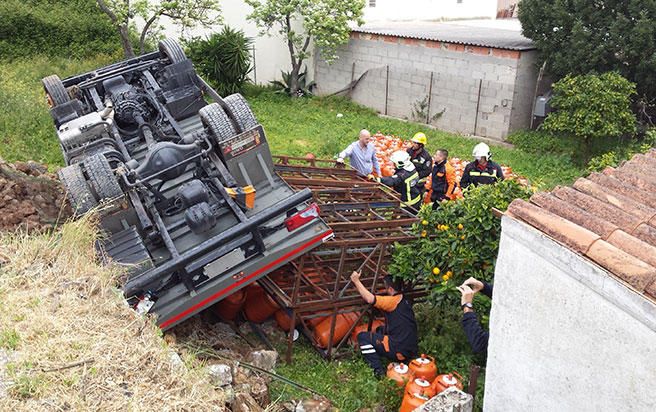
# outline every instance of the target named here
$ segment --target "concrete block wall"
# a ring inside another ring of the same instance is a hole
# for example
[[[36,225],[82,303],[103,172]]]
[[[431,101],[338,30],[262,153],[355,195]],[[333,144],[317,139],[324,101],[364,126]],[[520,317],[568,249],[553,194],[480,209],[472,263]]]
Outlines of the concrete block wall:
[[[361,33],[352,33],[349,43],[339,49],[339,59],[328,66],[319,56],[315,61],[315,78],[318,94],[329,94],[348,86],[352,77],[356,79],[367,72],[352,94],[353,100],[385,114],[385,89],[387,84],[387,115],[413,120],[413,107],[429,96],[431,73],[433,78],[429,117],[442,113],[437,119],[431,120],[431,124],[441,129],[454,132],[504,139],[511,129],[512,118],[520,128],[528,124],[530,114],[517,107],[518,102],[532,99],[533,89],[528,97],[524,95],[526,87],[531,82],[530,71],[531,65],[521,60],[521,52],[432,41],[427,41]],[[521,76],[522,87],[517,87],[518,72]],[[480,103],[477,111],[479,88],[480,92]]]
[[[491,412],[536,411],[656,411],[656,399],[653,395],[652,384],[656,379],[656,304],[627,287],[603,269],[526,224],[504,215],[499,253],[496,264],[485,385],[484,410]]]

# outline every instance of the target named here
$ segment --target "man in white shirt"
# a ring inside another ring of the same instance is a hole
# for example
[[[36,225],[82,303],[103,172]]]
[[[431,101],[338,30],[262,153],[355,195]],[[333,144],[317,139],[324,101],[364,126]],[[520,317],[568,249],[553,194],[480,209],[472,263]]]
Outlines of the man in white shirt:
[[[381,174],[380,166],[376,157],[376,150],[373,144],[370,143],[371,135],[369,131],[364,129],[359,132],[359,140],[352,143],[346,149],[339,153],[337,160],[338,163],[344,163],[344,159],[348,157],[350,160],[350,166],[364,176],[370,176],[374,170],[379,178]]]

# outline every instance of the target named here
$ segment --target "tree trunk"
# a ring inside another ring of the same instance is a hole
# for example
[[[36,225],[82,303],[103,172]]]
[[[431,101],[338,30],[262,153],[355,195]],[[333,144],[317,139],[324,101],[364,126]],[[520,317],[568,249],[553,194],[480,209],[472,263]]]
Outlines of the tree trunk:
[[[292,97],[298,97],[299,85],[299,75],[302,61],[298,61],[297,64],[293,65],[292,70],[290,74],[290,93]]]
[[[121,40],[121,44],[123,48],[124,52],[126,58],[130,58],[135,57],[135,54],[132,47],[129,36],[129,32],[127,24],[119,26],[119,33]]]

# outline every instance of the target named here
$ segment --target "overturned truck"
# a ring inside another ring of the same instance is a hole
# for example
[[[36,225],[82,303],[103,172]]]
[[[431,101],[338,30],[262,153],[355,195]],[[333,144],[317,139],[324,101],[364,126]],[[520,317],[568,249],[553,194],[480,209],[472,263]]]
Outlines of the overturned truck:
[[[128,267],[128,275],[123,285],[124,297],[138,310],[156,314],[159,327],[168,329],[330,239],[333,231],[322,221],[309,189],[295,191],[275,173],[265,134],[244,98],[239,93],[222,98],[197,73],[176,41],[168,39],[160,42],[158,51],[62,80],[56,75],[46,77],[42,81],[66,165],[59,173],[71,205],[78,216],[94,211],[99,214],[105,235],[98,245],[103,257]]]

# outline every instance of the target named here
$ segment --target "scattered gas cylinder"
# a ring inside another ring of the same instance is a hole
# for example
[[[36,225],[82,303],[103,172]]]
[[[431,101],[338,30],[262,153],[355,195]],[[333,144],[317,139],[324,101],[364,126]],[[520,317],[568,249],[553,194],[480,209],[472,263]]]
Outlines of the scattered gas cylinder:
[[[358,317],[357,313],[349,312],[351,313],[340,314],[336,315],[335,322],[335,326],[333,336],[333,345],[336,345],[348,332],[350,328],[356,321]],[[321,348],[327,348],[330,338],[330,333],[332,317],[328,317],[318,324],[316,326],[314,330],[314,338]]]
[[[396,382],[399,387],[403,387],[407,385],[411,381],[414,379],[414,374],[405,363],[390,363],[387,368],[387,377],[392,380]]]
[[[244,312],[248,320],[255,323],[261,323],[273,315],[279,308],[277,304],[272,300],[262,287],[256,284],[251,284],[246,289],[246,302],[244,308]]]
[[[455,372],[450,373],[438,375],[433,382],[432,386],[436,394],[440,393],[450,387],[455,387],[461,390],[463,389],[462,378],[460,375]]]
[[[412,411],[426,402],[435,395],[430,382],[424,379],[417,378],[407,384],[406,387],[404,397],[399,412],[410,412]]]
[[[436,378],[437,374],[437,367],[434,358],[427,355],[423,354],[418,358],[414,359],[409,363],[409,367],[414,373],[415,377],[424,379],[431,382]]]
[[[274,315],[276,322],[281,329],[287,332],[291,329],[291,318],[287,311],[283,309],[279,309],[281,310],[276,311]],[[296,318],[296,326],[301,322],[298,316]]]
[[[230,295],[218,303],[212,306],[212,311],[220,318],[225,321],[231,321],[235,319],[240,311],[244,305],[246,301],[246,294],[243,289]]]
[[[356,326],[353,331],[350,338],[352,345],[357,346],[358,342],[357,341],[357,337],[360,332],[368,332],[368,322]],[[384,321],[380,319],[373,319],[371,331],[375,331],[379,326],[384,326]]]

